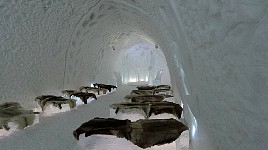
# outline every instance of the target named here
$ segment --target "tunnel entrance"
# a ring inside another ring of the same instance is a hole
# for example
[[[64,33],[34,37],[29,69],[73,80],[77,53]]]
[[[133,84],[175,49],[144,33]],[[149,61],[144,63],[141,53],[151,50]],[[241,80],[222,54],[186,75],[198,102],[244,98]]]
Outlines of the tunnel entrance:
[[[154,47],[153,45],[146,43],[139,43],[129,48],[124,50],[121,54],[120,59],[121,62],[118,62],[118,65],[122,66],[117,70],[120,72],[121,76],[122,84],[127,85],[153,85],[166,84],[170,84],[170,78],[168,68],[163,53],[159,49]]]

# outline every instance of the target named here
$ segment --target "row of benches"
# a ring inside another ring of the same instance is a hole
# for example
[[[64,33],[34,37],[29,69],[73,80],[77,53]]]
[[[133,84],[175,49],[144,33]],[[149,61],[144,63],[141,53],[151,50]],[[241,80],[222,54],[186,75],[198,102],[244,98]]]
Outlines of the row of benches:
[[[117,88],[116,86],[112,85],[100,84],[96,83],[95,82],[94,87],[88,87],[84,86],[82,87],[78,90],[66,90],[62,91],[62,96],[50,95],[44,95],[38,96],[34,99],[40,107],[42,111],[43,112],[44,112],[47,106],[51,105],[60,109],[62,109],[62,105],[64,104],[68,104],[70,109],[74,108],[77,106],[77,102],[73,97],[77,97],[85,104],[87,104],[87,99],[90,98],[97,100],[97,98],[96,94],[100,95],[100,91],[102,91],[104,95],[105,93],[106,95],[107,91],[111,92],[111,89]],[[11,128],[7,125],[11,122],[12,122],[18,125],[16,129],[24,129],[25,127],[33,125],[36,115],[36,114],[40,114],[42,112],[36,112],[32,110],[28,110],[23,108],[18,102],[5,102],[7,103],[0,104],[0,129],[3,129],[7,131]],[[95,91],[90,90],[86,91],[84,90],[87,89],[91,89],[95,89]]]
[[[188,130],[188,127],[179,121],[175,119],[148,119],[153,114],[157,115],[163,113],[169,113],[174,115],[180,120],[183,108],[178,104],[172,102],[164,101],[165,98],[172,97],[172,95],[170,95],[171,89],[169,85],[160,85],[158,86],[137,86],[138,90],[134,90],[128,95],[124,97],[125,101],[117,104],[110,105],[110,108],[115,109],[116,115],[119,111],[123,112],[127,112],[123,110],[133,110],[142,109],[145,115],[145,119],[140,119],[134,122],[132,122],[128,119],[123,120],[111,118],[95,118],[84,123],[80,127],[73,131],[73,135],[78,141],[81,134],[85,134],[85,138],[94,134],[98,134],[113,135],[120,138],[125,138],[141,148],[145,148],[150,147],[154,145],[160,145],[171,142],[177,139],[183,131]]]

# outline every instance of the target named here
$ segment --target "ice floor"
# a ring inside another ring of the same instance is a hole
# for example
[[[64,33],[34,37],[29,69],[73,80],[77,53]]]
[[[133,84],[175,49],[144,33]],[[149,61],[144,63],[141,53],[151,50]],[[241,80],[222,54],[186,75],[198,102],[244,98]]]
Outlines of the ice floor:
[[[112,117],[120,119],[127,119],[136,120],[144,117],[139,114],[122,114],[120,113],[116,115],[114,113],[109,107],[110,104],[122,102],[125,95],[135,88],[134,86],[125,86],[120,88],[118,88],[116,92],[109,93],[109,94],[98,97],[98,101],[93,101],[86,105],[80,105],[76,108],[69,111],[63,112],[55,113],[51,115],[44,114],[39,116],[39,123],[37,123],[20,131],[15,131],[8,135],[8,133],[4,131],[0,131],[0,146],[0,150],[142,150],[142,149],[123,138],[117,138],[113,136],[103,135],[96,135],[85,138],[84,134],[80,135],[80,140],[78,141],[73,137],[72,132],[77,128],[83,123],[92,119],[96,117]],[[172,143],[159,146],[154,146],[145,150],[188,150],[189,144],[189,137],[188,139],[189,132],[185,131],[177,140]],[[161,116],[158,115],[151,118],[168,117],[173,117],[169,115],[165,115]]]

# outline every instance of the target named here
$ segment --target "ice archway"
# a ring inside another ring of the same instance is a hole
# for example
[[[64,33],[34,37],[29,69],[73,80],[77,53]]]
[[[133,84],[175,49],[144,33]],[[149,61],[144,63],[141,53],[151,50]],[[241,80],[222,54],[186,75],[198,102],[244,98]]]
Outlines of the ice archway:
[[[8,101],[19,101],[25,106],[30,108],[34,106],[33,98],[37,95],[49,93],[56,93],[65,88],[72,88],[96,80],[103,70],[100,64],[107,58],[105,62],[114,62],[113,57],[104,57],[108,51],[118,51],[123,39],[129,39],[135,35],[139,35],[151,43],[159,45],[166,59],[172,85],[177,99],[184,101],[185,115],[192,132],[195,131],[191,140],[194,149],[202,150],[229,149],[266,149],[266,142],[268,121],[267,117],[267,63],[268,15],[267,11],[268,5],[266,0],[249,1],[217,0],[194,0],[190,1],[178,0],[160,1],[162,0],[81,0],[71,1],[43,0],[39,1],[31,0],[1,0],[0,5],[1,54],[0,59],[1,66],[0,95],[1,102]]]

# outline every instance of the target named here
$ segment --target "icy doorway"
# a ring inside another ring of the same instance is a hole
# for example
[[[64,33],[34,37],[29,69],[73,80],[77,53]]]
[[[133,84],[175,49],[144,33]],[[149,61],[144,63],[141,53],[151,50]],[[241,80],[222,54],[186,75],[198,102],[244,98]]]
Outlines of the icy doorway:
[[[131,47],[123,52],[121,56],[121,68],[120,72],[122,73],[122,83],[124,84],[133,85],[148,85],[169,84],[170,82],[170,77],[165,58],[161,50],[157,47],[153,45],[146,43],[140,43]]]

